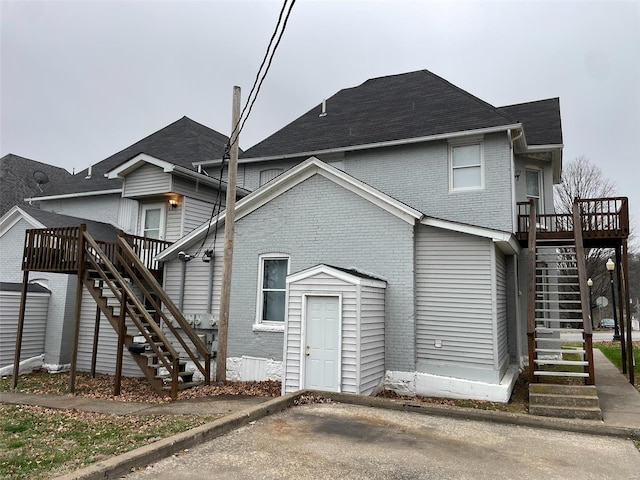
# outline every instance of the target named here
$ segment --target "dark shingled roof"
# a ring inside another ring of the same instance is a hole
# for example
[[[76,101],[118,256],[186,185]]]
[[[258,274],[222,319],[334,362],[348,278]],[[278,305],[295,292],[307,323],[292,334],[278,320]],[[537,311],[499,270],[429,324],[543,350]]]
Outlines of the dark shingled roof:
[[[86,224],[87,230],[94,239],[104,241],[115,241],[117,238],[118,228],[110,224],[95,221],[77,217],[59,214],[35,208],[19,206],[23,211],[47,227],[51,228],[58,227],[74,227],[82,224]]]
[[[25,204],[24,199],[39,194],[46,195],[53,185],[71,177],[71,174],[63,168],[54,166],[12,154],[8,154],[0,158],[0,217],[15,205],[21,205]],[[40,171],[45,173],[49,179],[49,183],[41,184],[39,188],[33,176],[35,171]]]
[[[244,152],[240,158],[256,158],[273,157],[415,138],[514,124],[519,117],[529,125],[532,130],[531,138],[525,126],[526,139],[531,143],[555,144],[556,136],[561,135],[557,99],[529,103],[527,109],[519,110],[517,106],[497,108],[459,88],[440,77],[426,70],[371,79],[356,87],[341,90],[326,101],[326,116],[320,116],[322,106],[318,105],[274,134]],[[542,124],[546,124],[546,130],[539,128]]]
[[[179,120],[146,137],[121,151],[92,166],[92,174],[90,179],[86,179],[88,169],[83,170],[69,179],[55,185],[46,192],[46,196],[109,190],[121,188],[121,182],[117,180],[110,180],[104,177],[104,174],[139,154],[144,153],[173,164],[196,170],[193,166],[193,162],[221,158],[228,138],[222,134],[192,120],[185,116]]]
[[[21,292],[22,288],[22,283],[6,282],[0,282],[0,291],[11,292]],[[35,283],[29,283],[27,286],[27,291],[37,293],[51,293],[49,289],[39,284]]]
[[[549,99],[518,104],[500,107],[499,110],[517,122],[522,123],[528,145],[558,145],[563,143],[560,112],[559,98],[553,98]]]
[[[317,106],[271,136],[244,152],[242,158],[266,157],[407,139],[513,124],[512,120],[494,107],[427,70],[371,79],[356,87],[341,90],[326,101],[326,116],[320,116],[321,105]]]

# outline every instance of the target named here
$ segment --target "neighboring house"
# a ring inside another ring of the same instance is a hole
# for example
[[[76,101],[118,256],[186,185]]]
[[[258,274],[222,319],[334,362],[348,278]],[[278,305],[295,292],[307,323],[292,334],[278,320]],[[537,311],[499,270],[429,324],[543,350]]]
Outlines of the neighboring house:
[[[0,216],[4,215],[13,205],[25,205],[25,198],[46,193],[52,186],[69,178],[71,174],[65,169],[11,154],[7,154],[0,159]]]
[[[24,280],[21,270],[26,229],[37,229],[76,226],[84,223],[92,236],[101,241],[114,241],[117,235],[117,229],[111,225],[81,218],[57,214],[35,208],[22,206],[15,206],[0,218],[0,282],[20,283]],[[57,371],[67,368],[71,360],[73,323],[75,316],[75,299],[77,284],[77,277],[59,273],[40,272],[31,274],[29,282],[44,286],[50,293],[48,297],[48,309],[45,313],[46,325],[41,318],[43,328],[44,350],[36,354],[45,353],[44,364],[50,371]],[[25,359],[33,352],[24,349],[20,358]],[[12,336],[13,345],[15,345],[15,330]],[[8,345],[8,339],[4,346]]]
[[[125,233],[169,242],[177,240],[214,215],[222,202],[226,193],[226,183],[191,164],[222,156],[227,142],[227,137],[186,117],[179,120],[83,171],[56,184],[52,182],[45,191],[26,199],[30,202],[38,202],[41,210],[15,207],[0,220],[0,247],[2,251],[2,281],[18,282],[22,280],[21,261],[26,228],[37,228],[87,225],[89,233],[97,240],[114,241],[119,228]],[[33,272],[31,280],[46,279],[47,286],[52,290],[47,328],[51,331],[47,341],[56,342],[56,346],[47,348],[46,364],[53,369],[65,368],[69,364],[72,346],[71,337],[75,308],[77,278],[72,275]],[[114,364],[113,348],[117,342],[110,327],[102,330],[101,347],[110,347],[98,359],[98,372],[112,372]],[[84,288],[82,303],[82,337],[90,343],[97,305]],[[91,358],[91,348],[82,344],[79,356],[80,366],[86,370]],[[140,374],[138,367],[129,365],[124,372],[130,374]],[[95,225],[104,225],[111,232],[108,239]],[[238,199],[245,196],[249,191],[237,188]],[[139,252],[143,258],[151,254]]]
[[[385,386],[399,392],[507,401],[526,352],[525,307],[519,293],[526,290],[526,258],[517,239],[517,202],[533,199],[540,212],[553,213],[552,187],[560,178],[563,146],[558,98],[496,108],[426,70],[368,80],[360,86],[341,91],[241,155],[238,184],[254,192],[238,203],[228,344],[228,375],[242,380],[282,378],[284,393],[309,386],[368,395]],[[214,248],[212,228],[206,223],[164,251],[157,259],[165,262],[165,288],[174,296],[183,270],[177,254],[180,250],[195,255],[204,246],[215,251],[213,298],[219,298],[220,233]],[[207,266],[193,261],[187,269],[185,311],[204,311],[208,286],[201,279]],[[198,163],[206,168],[216,168],[220,159]]]

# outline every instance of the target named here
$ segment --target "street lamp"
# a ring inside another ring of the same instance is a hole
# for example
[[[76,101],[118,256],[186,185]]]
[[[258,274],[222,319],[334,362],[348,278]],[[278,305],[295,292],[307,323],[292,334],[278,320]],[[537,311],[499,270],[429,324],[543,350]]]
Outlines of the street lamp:
[[[613,314],[614,324],[614,332],[613,341],[620,341],[621,337],[619,331],[617,317],[617,312],[615,294],[614,286],[613,273],[615,266],[614,262],[609,258],[606,264],[606,268],[609,272],[610,276],[611,291],[612,299]]]
[[[594,329],[593,312],[592,289],[593,283],[592,279],[588,277],[587,284],[589,288],[589,303],[590,315],[592,326]]]

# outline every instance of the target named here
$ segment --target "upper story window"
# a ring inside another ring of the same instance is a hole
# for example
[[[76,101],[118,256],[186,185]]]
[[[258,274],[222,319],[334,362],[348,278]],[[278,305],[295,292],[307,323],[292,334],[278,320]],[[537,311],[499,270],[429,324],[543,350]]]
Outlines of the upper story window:
[[[449,147],[449,166],[450,190],[463,190],[480,189],[484,187],[483,154],[483,142],[475,142],[477,143],[457,144],[451,144]]]
[[[280,175],[285,170],[281,168],[271,168],[273,169],[268,169],[260,171],[259,182],[259,186],[261,186]]]
[[[541,214],[543,213],[542,190],[541,183],[542,179],[540,170],[527,169],[525,170],[526,190],[526,194],[527,200],[533,200],[535,205],[536,213]]]
[[[285,318],[286,300],[286,277],[289,272],[289,257],[281,254],[267,254],[260,256],[260,263],[258,289],[258,308],[257,323],[272,322],[283,323]]]

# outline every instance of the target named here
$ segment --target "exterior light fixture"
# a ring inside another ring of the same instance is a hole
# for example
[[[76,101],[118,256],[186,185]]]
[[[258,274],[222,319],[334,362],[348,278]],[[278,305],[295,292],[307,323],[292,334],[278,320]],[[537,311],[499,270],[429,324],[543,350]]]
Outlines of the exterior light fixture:
[[[620,341],[621,339],[618,323],[615,293],[614,283],[613,276],[613,272],[615,268],[615,263],[609,258],[606,263],[606,269],[608,270],[610,277],[611,292],[612,300],[613,313],[614,325],[614,330],[613,341]]]
[[[171,210],[175,210],[177,208],[178,204],[177,200],[175,199],[169,199],[169,203]]]

